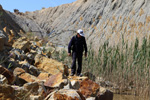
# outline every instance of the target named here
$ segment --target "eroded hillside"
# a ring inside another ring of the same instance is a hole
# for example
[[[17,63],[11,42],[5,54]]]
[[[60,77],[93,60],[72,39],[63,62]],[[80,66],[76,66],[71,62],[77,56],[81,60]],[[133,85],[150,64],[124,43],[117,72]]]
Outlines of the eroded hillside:
[[[150,6],[150,1],[148,0],[76,0],[78,1],[69,4],[65,4],[60,6],[43,9],[38,11],[30,12],[26,13],[25,15],[28,21],[29,17],[33,21],[34,21],[36,25],[29,25],[30,28],[38,26],[46,32],[52,32],[54,29],[55,31],[49,36],[54,38],[49,39],[53,42],[55,42],[63,45],[67,45],[70,39],[74,33],[74,31],[80,28],[84,29],[86,38],[87,38],[89,44],[92,41],[94,46],[100,46],[99,44],[105,42],[103,41],[109,40],[111,45],[119,43],[122,39],[122,36],[125,42],[130,42],[137,37],[141,39],[143,38],[143,36],[149,37],[150,18],[150,14],[149,10]],[[21,27],[22,25],[21,20],[17,22]],[[16,20],[20,17],[17,17],[17,19],[13,18]]]

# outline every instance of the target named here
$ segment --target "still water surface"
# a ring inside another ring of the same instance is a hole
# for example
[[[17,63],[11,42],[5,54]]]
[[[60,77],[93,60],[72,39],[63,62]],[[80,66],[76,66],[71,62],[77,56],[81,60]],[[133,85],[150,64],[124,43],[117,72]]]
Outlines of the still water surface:
[[[128,95],[124,95],[114,94],[114,96],[113,100],[150,100],[150,98],[148,99],[139,97],[139,96]]]

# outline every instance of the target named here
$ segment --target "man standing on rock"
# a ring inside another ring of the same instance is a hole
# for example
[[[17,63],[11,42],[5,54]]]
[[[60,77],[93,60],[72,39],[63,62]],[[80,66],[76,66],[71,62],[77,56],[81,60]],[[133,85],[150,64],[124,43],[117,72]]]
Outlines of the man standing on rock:
[[[85,51],[85,58],[87,55],[87,46],[83,31],[84,30],[80,29],[78,30],[77,31],[77,35],[72,37],[72,38],[69,43],[68,48],[68,55],[71,56],[71,49],[72,51],[72,57],[73,61],[71,67],[71,76],[75,76],[74,75],[76,72],[76,59],[78,62],[77,76],[80,76],[81,78],[82,74],[81,75],[82,67],[82,57],[84,49]]]

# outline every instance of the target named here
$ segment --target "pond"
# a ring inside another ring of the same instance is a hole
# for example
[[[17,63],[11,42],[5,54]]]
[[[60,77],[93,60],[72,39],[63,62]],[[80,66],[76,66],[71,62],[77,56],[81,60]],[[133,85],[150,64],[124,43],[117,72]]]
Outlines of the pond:
[[[150,99],[142,98],[138,96],[128,95],[124,95],[114,94],[114,96],[113,100],[150,100]]]

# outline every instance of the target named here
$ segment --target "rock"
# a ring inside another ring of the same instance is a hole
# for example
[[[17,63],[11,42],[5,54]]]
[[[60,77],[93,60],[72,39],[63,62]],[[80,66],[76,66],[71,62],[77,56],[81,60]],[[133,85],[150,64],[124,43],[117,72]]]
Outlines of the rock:
[[[95,97],[88,97],[90,98],[86,98],[86,100],[95,100]]]
[[[8,81],[6,77],[0,74],[0,84],[8,84]]]
[[[78,80],[72,80],[71,82],[72,88],[78,90],[80,88],[80,84]]]
[[[43,40],[41,40],[37,42],[36,41],[36,45],[39,47],[41,47],[43,44]]]
[[[8,43],[12,45],[12,44],[14,41],[14,35],[15,37],[13,30],[12,31],[9,27],[5,26],[3,29],[3,31],[7,34],[8,42]]]
[[[30,53],[28,53],[26,54],[28,63],[33,65],[34,63],[34,58],[36,54],[34,52],[33,55],[31,51]],[[33,50],[32,49],[32,51],[33,51]],[[36,51],[35,50],[35,52],[36,52]]]
[[[50,59],[38,54],[37,56],[36,54],[35,61],[35,65],[36,67],[45,71],[53,75],[60,73],[60,72],[67,76],[68,74],[68,66],[66,66],[60,62],[56,61],[57,60]]]
[[[4,46],[6,38],[3,36],[1,36],[2,35],[2,31],[0,31],[0,52],[1,51],[4,49]]]
[[[3,51],[4,49],[4,38],[0,37],[0,51]]]
[[[38,77],[38,79],[46,81],[50,76],[50,74],[48,73],[41,72]]]
[[[15,95],[15,91],[11,86],[7,85],[0,85],[0,100],[15,100],[16,99]]]
[[[18,39],[12,46],[14,48],[20,49],[23,50],[29,50],[30,44],[30,43],[27,39],[26,37],[22,37]]]
[[[33,82],[38,81],[40,80],[36,78],[36,77],[25,72],[26,71],[20,68],[16,68],[14,71],[14,75],[16,76],[15,84],[18,85],[22,86],[23,85],[28,82]]]
[[[14,82],[15,78],[13,74],[7,69],[1,65],[0,66],[0,74],[4,75],[7,79],[9,84],[12,84]]]
[[[26,88],[26,90],[31,92],[29,93],[35,94],[33,95],[38,95],[38,92],[39,86],[38,82],[31,82],[29,83],[25,83],[23,86],[25,90]]]
[[[24,60],[26,57],[25,56],[27,55],[25,55],[23,50],[19,49],[14,49],[9,52],[9,53],[14,56],[10,57],[20,61]]]
[[[68,84],[63,87],[63,89],[73,89],[71,82],[68,80]]]
[[[67,86],[68,82],[66,78],[67,77],[63,77],[65,76],[61,73],[58,73],[58,74],[50,76],[50,78],[46,80],[46,82],[44,84],[45,86],[53,88],[61,88],[62,89],[66,84]]]
[[[113,100],[113,92],[110,91],[105,88],[101,87],[100,86],[100,90],[95,99],[96,100]]]
[[[60,89],[62,90],[52,92],[52,93],[47,96],[44,100],[85,100],[85,99],[80,92],[75,90],[69,89]]]
[[[37,77],[40,73],[39,68],[38,70],[35,66],[31,65],[30,65],[29,69],[29,73],[32,75],[36,76]]]
[[[38,79],[34,76],[31,75],[27,73],[24,73],[18,76],[18,77],[25,80],[25,81],[30,82],[38,81]]]
[[[80,86],[79,90],[86,98],[91,97],[95,97],[99,91],[99,87],[101,87],[96,83],[94,82],[89,79],[87,79],[83,80],[80,84]]]
[[[44,98],[40,95],[36,95],[38,96],[34,95],[30,95],[30,100],[43,100]]]
[[[85,76],[80,77],[78,76],[68,76],[68,79],[71,80],[76,80],[81,81],[89,78]]]
[[[14,73],[13,71],[14,76],[21,75],[21,74],[26,73],[24,72],[26,71],[21,68],[15,68]]]
[[[22,100],[25,98],[25,99],[29,99],[29,95],[31,94],[30,91],[25,90],[23,87],[16,86],[12,85],[11,87],[15,90],[16,100],[19,100],[17,99]]]
[[[26,61],[21,61],[18,63],[22,66],[20,67],[26,71],[24,72],[26,72],[37,77],[40,73],[39,68],[38,70],[35,66],[31,65],[25,60]]]

